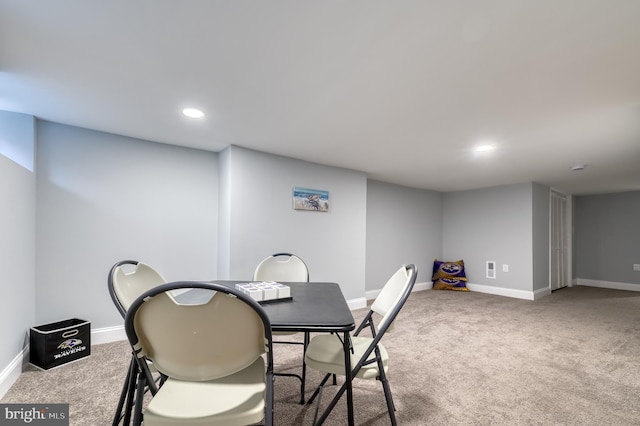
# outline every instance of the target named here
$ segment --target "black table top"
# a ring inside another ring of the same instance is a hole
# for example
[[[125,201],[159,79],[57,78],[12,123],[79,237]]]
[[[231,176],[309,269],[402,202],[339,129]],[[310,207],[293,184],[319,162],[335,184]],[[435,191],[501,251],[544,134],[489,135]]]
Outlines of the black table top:
[[[262,305],[271,322],[272,329],[276,331],[345,332],[355,329],[355,321],[338,284],[322,282],[303,283],[293,282],[282,282],[290,288],[292,300],[274,302]],[[214,280],[213,282],[233,287],[238,283],[244,283],[248,281]],[[197,298],[197,292],[206,290],[193,289],[189,291],[190,295],[186,294],[181,295],[180,299],[191,298]]]

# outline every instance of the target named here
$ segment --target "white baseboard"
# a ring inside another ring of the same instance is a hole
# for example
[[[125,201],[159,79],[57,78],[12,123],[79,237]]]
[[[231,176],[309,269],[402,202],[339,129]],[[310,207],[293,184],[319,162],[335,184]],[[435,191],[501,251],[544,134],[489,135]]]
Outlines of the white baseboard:
[[[470,291],[478,292],[502,296],[521,299],[528,300],[535,300],[537,295],[539,299],[543,295],[538,295],[535,293],[546,290],[538,290],[537,292],[513,289],[483,285],[479,284],[467,283],[467,287],[468,287]]]
[[[550,289],[547,288],[534,291],[527,291],[503,288],[471,283],[467,283],[467,287],[471,291],[521,299],[530,300],[536,300],[541,298],[550,294]],[[416,283],[414,287],[413,291],[420,291],[432,289],[433,282],[424,282],[422,283]],[[366,300],[372,300],[376,298],[380,292],[380,290],[366,291]]]
[[[125,330],[123,325],[119,326],[107,327],[95,329],[91,330],[91,341],[92,345],[97,345],[117,341],[126,340],[127,338]]]
[[[575,285],[578,285],[611,289],[619,290],[636,291],[640,291],[640,284],[625,283],[595,280],[578,278],[574,280]]]
[[[413,290],[413,292],[427,290],[432,288],[432,282],[425,282],[423,283],[415,283]],[[377,289],[379,290],[373,290],[365,292],[366,301],[367,300],[374,300],[379,294],[381,290],[382,289]],[[366,305],[362,307],[366,307]]]
[[[364,308],[367,306],[367,299],[363,297],[359,298],[347,300],[347,304],[350,310],[354,310]]]
[[[28,360],[28,347],[20,352],[0,374],[0,398],[4,397],[4,396],[15,382],[16,382],[22,372],[22,369],[24,360]]]
[[[548,288],[539,289],[534,291],[533,294],[534,299],[532,300],[538,300],[543,297],[547,296],[551,294],[551,289],[547,287]]]

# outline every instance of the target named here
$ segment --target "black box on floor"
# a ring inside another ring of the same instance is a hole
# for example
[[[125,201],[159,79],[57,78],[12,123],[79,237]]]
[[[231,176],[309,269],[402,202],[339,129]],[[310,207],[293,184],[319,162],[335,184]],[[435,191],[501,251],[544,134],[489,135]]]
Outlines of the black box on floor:
[[[75,318],[38,326],[30,328],[30,363],[42,369],[47,370],[86,357],[90,355],[90,322],[80,319]]]

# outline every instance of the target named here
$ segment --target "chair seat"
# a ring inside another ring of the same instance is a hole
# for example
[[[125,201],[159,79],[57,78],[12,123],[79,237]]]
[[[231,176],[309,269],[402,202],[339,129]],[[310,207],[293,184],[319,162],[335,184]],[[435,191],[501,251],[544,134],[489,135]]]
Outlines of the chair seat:
[[[144,426],[160,425],[164,426],[171,425],[245,425],[261,421],[264,417],[266,383],[265,382],[265,365],[263,357],[259,357],[253,364],[241,371],[223,378],[209,381],[197,382],[190,382],[169,378],[153,397],[144,413]]]
[[[337,335],[330,334],[326,335],[322,334],[312,338],[307,348],[305,360],[308,366],[322,372],[340,375],[345,375],[344,366],[344,359],[343,344]],[[353,351],[351,355],[352,370],[372,342],[372,337],[351,336]],[[376,379],[379,375],[378,364],[376,362],[363,366],[355,377],[366,379]],[[386,373],[388,369],[388,355],[386,350],[382,344],[378,344],[385,372]],[[372,353],[367,360],[375,359],[375,352]]]

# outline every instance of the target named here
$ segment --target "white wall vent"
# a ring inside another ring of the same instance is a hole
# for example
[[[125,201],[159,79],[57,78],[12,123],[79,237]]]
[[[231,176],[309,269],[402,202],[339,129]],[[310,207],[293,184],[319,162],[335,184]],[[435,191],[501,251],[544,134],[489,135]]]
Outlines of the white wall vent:
[[[494,261],[487,261],[486,264],[486,277],[488,278],[495,279],[496,277],[496,262]]]

